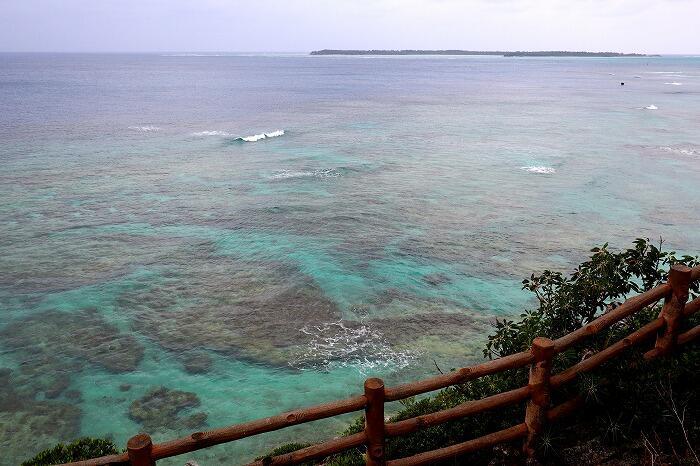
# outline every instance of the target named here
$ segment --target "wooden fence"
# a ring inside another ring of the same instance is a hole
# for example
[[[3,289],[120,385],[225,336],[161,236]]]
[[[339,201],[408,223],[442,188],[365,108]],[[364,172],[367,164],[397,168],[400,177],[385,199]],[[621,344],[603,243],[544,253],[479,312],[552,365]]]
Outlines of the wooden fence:
[[[648,359],[666,355],[700,335],[700,325],[680,334],[682,320],[700,309],[700,297],[687,304],[690,283],[700,279],[700,267],[690,268],[675,264],[670,270],[668,282],[632,298],[575,331],[555,340],[538,337],[533,341],[531,349],[427,379],[393,387],[385,387],[382,379],[370,378],[364,382],[364,395],[288,412],[274,416],[204,432],[196,432],[186,437],[154,444],[148,434],[139,434],[128,440],[126,453],[101,457],[70,464],[85,466],[116,464],[139,466],[152,466],[159,460],[259,434],[338,415],[365,410],[365,431],[255,462],[250,465],[291,465],[324,457],[365,445],[367,465],[411,466],[428,464],[503,443],[524,439],[523,450],[529,456],[534,455],[534,444],[547,424],[570,413],[582,404],[582,397],[576,397],[557,406],[550,406],[550,392],[572,381],[580,374],[593,370],[631,346],[638,345],[656,336],[656,344],[643,355]],[[506,429],[453,445],[403,458],[386,461],[384,447],[386,438],[404,435],[422,429],[520,402],[526,402],[524,421]],[[528,385],[479,400],[465,402],[452,408],[392,423],[385,423],[384,404],[388,402],[404,399],[500,372],[530,366]],[[664,298],[664,303],[659,317],[599,352],[556,374],[551,373],[553,357],[574,345]]]

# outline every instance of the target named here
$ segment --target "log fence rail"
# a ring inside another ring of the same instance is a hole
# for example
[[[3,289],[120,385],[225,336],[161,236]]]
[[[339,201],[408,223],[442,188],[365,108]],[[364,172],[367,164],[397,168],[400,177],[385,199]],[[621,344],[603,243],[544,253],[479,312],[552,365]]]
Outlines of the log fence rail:
[[[154,444],[149,435],[141,433],[128,440],[126,453],[70,463],[71,466],[127,465],[136,466],[152,466],[159,460],[299,424],[363,410],[365,414],[365,431],[311,446],[289,453],[256,461],[249,466],[292,465],[325,457],[365,445],[366,449],[365,459],[368,466],[412,466],[429,464],[503,443],[524,439],[523,450],[528,457],[534,456],[534,446],[546,425],[575,411],[584,402],[580,395],[552,408],[550,392],[575,380],[577,376],[592,370],[620,354],[626,349],[656,337],[655,346],[644,354],[646,360],[668,355],[700,336],[700,325],[680,334],[683,319],[700,310],[700,297],[688,303],[690,283],[700,280],[700,266],[692,268],[677,264],[671,267],[667,282],[629,299],[581,328],[555,340],[542,337],[535,338],[529,350],[496,359],[423,380],[388,388],[380,378],[370,378],[365,381],[363,395],[292,411],[270,417],[203,432],[196,432],[186,437]],[[524,422],[502,430],[460,443],[394,460],[385,460],[385,439],[408,434],[432,426],[521,402],[526,402]],[[385,403],[404,399],[459,384],[492,374],[530,366],[528,385],[478,400],[466,402],[448,409],[392,423],[385,423],[384,410]],[[556,355],[662,299],[664,303],[659,317],[618,341],[576,364],[556,374],[552,374],[552,361]]]

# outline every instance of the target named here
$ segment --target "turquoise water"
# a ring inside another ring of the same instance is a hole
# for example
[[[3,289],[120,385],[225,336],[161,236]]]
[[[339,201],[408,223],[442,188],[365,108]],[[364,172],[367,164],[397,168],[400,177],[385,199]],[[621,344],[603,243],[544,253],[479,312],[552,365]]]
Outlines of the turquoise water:
[[[10,465],[53,443],[80,435],[108,435],[120,444],[137,431],[148,430],[157,441],[358,393],[366,376],[381,376],[390,384],[411,380],[478,360],[493,317],[518,315],[531,301],[520,289],[521,279],[546,267],[569,272],[595,244],[627,247],[636,236],[664,237],[670,249],[698,253],[700,208],[700,57],[599,59],[470,57],[309,57],[305,56],[11,55],[0,55],[0,369],[0,442]],[[205,462],[242,462],[287,439],[318,440],[344,428],[346,418],[324,422],[322,430],[302,426],[187,456]],[[159,405],[145,417],[134,409],[149,391],[159,387],[197,393],[200,406]]]

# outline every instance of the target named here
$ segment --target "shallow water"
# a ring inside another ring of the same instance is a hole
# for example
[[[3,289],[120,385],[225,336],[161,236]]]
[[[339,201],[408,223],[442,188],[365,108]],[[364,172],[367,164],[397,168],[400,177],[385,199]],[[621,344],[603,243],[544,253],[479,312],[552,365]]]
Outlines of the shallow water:
[[[698,253],[700,206],[700,57],[622,58],[383,57],[84,55],[4,55],[0,55],[0,363],[0,442],[10,465],[49,445],[79,435],[109,435],[120,444],[147,424],[157,441],[199,429],[226,425],[360,392],[363,378],[380,375],[390,384],[436,373],[434,361],[444,369],[476,361],[494,316],[515,316],[530,303],[519,284],[523,277],[547,267],[569,272],[592,246],[606,242],[625,248],[636,236],[663,237],[671,249]],[[292,439],[316,440],[319,431],[303,426],[173,460],[174,465],[194,457],[207,464],[247,460],[280,442]],[[174,424],[165,407],[146,421],[128,417],[131,404],[157,386],[197,393],[201,406],[184,408]],[[187,426],[191,414],[206,412],[206,425]],[[324,423],[328,435],[343,428],[346,418]]]

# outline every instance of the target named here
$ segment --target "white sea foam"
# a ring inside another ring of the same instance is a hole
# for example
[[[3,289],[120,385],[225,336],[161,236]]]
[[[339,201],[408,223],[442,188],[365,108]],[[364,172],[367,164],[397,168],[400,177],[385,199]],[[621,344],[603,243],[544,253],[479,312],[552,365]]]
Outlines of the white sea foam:
[[[554,168],[545,166],[523,166],[525,167],[520,167],[521,169],[531,173],[544,174],[553,174],[557,172]]]
[[[285,134],[285,130],[277,130],[269,132],[257,134],[249,136],[239,137],[235,139],[246,142],[256,142],[256,141],[268,138],[272,138],[281,136]]]
[[[192,135],[197,137],[216,136],[220,136],[224,137],[231,136],[231,134],[227,132],[223,131],[215,130],[211,130],[209,131],[203,131],[192,133]]]
[[[644,109],[651,110],[657,110],[658,108],[658,107],[652,104],[653,105],[651,105],[644,107]]]
[[[302,171],[281,170],[268,177],[271,179],[276,180],[280,180],[298,178],[335,178],[341,176],[339,172],[332,168],[330,169],[302,170]]]
[[[676,81],[672,82],[667,82],[663,84],[672,85],[679,86],[683,84],[679,82],[675,82]]]
[[[700,150],[689,148],[683,147],[663,146],[658,148],[666,152],[679,155],[688,156],[700,156]]]
[[[299,330],[310,337],[310,341],[303,352],[295,360],[290,362],[290,366],[305,370],[328,370],[338,367],[355,367],[360,373],[365,374],[379,370],[396,370],[406,367],[418,357],[419,353],[411,351],[400,351],[392,348],[381,333],[363,322],[351,324],[341,321],[325,323],[318,325],[304,327]]]
[[[148,125],[144,126],[129,126],[128,129],[143,132],[153,132],[158,131],[162,128],[156,126]]]

